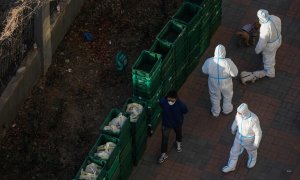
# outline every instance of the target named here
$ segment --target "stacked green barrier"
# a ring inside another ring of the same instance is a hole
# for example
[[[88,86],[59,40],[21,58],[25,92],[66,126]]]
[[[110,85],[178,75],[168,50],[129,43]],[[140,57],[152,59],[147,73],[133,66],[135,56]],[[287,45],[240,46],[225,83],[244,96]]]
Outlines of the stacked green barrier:
[[[222,10],[222,1],[220,0],[213,0],[213,12],[214,14],[212,16],[212,20],[210,21],[211,33],[214,34],[217,29],[220,25],[221,24]]]
[[[156,112],[159,107],[158,102],[162,95],[161,78],[161,65],[162,67],[161,59],[161,55],[157,53],[149,51],[143,51],[134,64],[132,68],[133,89],[134,89],[133,93],[133,97],[143,100],[147,105],[147,124],[151,124],[154,119],[154,112]]]
[[[186,65],[185,70],[187,72],[185,72],[187,76],[191,73],[192,73],[195,68],[196,68],[200,61],[199,62],[200,58],[200,57],[204,51],[201,51],[201,43],[198,43],[190,53],[188,57],[189,59],[189,63]]]
[[[129,98],[126,102],[123,107],[123,111],[126,111],[128,104],[133,103],[137,103],[143,106],[143,110],[138,119],[136,122],[130,122],[131,124],[132,141],[133,151],[133,161],[134,165],[137,165],[139,160],[140,160],[146,148],[147,142],[148,131],[147,124],[146,109],[147,107],[145,102],[141,100],[133,98]]]
[[[95,144],[92,148],[89,153],[89,156],[96,161],[103,162],[101,161],[105,161],[106,163],[106,168],[109,169],[110,169],[112,165],[116,160],[120,153],[120,148],[119,139],[105,134],[101,134],[97,140]],[[110,156],[108,160],[104,160],[99,157],[98,157],[94,155],[97,151],[97,148],[98,146],[106,144],[108,142],[112,142],[116,144],[116,146]]]
[[[125,112],[129,104],[134,103],[140,104],[143,108],[143,110],[139,116],[139,117],[136,122],[131,122],[130,120],[130,126],[132,137],[133,137],[133,141],[135,141],[134,136],[139,129],[142,129],[147,127],[146,111],[147,106],[145,102],[145,101],[135,98],[128,98],[125,103],[122,110]]]
[[[173,49],[174,53],[174,58],[175,66],[176,70],[179,67],[183,66],[187,63],[185,62],[188,51],[187,35],[186,30],[186,26],[175,21],[171,20],[164,26],[164,27],[160,33],[158,34],[157,39],[167,43],[171,45]]]
[[[209,27],[210,29],[210,37],[213,35],[220,24],[221,23],[222,7],[222,0],[184,0],[184,2],[188,2],[196,5],[203,9],[203,13],[202,14],[203,18],[202,23],[202,27]]]
[[[149,133],[150,135],[154,134],[154,133],[158,126],[161,121],[161,115],[162,109],[158,106],[159,107],[155,108],[154,112],[153,110],[151,121],[148,122],[148,127]]]
[[[119,180],[120,178],[120,159],[119,155],[118,155],[111,167],[107,170],[106,174],[106,178],[104,179],[113,180]]]
[[[172,18],[176,21],[185,25],[186,25],[187,29],[188,43],[188,47],[189,53],[199,42],[201,30],[201,22],[202,8],[199,7],[199,6],[189,3],[183,3],[175,14]]]
[[[143,51],[134,64],[132,68],[133,91],[134,98],[135,97],[137,97],[141,99],[150,99],[156,94],[157,90],[160,85],[161,81],[161,62],[160,64],[161,59],[161,55],[151,52],[147,51]]]
[[[125,148],[121,151],[120,156],[120,179],[123,180],[127,180],[130,175],[133,168],[133,153],[132,142],[130,138],[130,141],[126,144]]]
[[[119,138],[120,142],[120,152],[124,148],[131,139],[130,127],[130,123],[129,114],[121,111],[121,110],[113,108],[105,119],[101,126],[100,127],[100,131],[103,135],[104,134],[110,135],[114,137]],[[119,113],[122,113],[126,118],[127,116],[127,120],[126,120],[121,128],[119,133],[116,133],[109,130],[104,130],[104,127],[108,125],[111,120],[119,115]]]
[[[102,166],[102,169],[100,173],[96,178],[98,180],[100,180],[105,179],[106,175],[105,161],[104,163],[104,161],[100,162],[101,161],[96,161],[90,157],[88,155],[84,161],[79,170],[76,174],[74,178],[72,179],[75,180],[80,180],[79,178],[81,174],[81,171],[82,169],[85,170],[86,166],[91,163],[94,163],[100,166],[101,168]]]
[[[175,70],[174,53],[174,49],[173,49],[171,44],[167,42],[164,42],[160,40],[156,40],[152,46],[151,45],[150,51],[161,55],[161,67],[162,87],[162,96],[165,96],[169,90],[173,89],[174,88],[175,74]]]
[[[184,2],[186,3],[183,3],[175,14],[172,18],[179,23],[183,24],[185,25],[187,30],[188,46],[188,53],[185,61],[186,63],[176,69],[176,74],[175,78],[176,80],[175,85],[176,89],[179,89],[185,81],[191,71],[190,69],[194,69],[199,61],[195,58],[200,54],[200,50],[201,30],[203,18],[203,8],[197,5],[188,2]]]
[[[159,99],[161,98],[161,94],[159,97],[156,97],[151,100],[147,101],[147,120],[148,132],[150,136],[154,133],[157,127],[160,122],[161,119],[157,117],[157,113],[160,113],[161,111],[161,107],[159,105]],[[162,94],[162,89],[161,90],[160,88],[159,93]]]
[[[135,165],[139,164],[138,163],[145,151],[147,146],[148,134],[148,130],[147,126],[144,128],[142,128],[138,130],[134,136],[135,136],[135,141],[133,141],[133,164]]]
[[[209,6],[210,1],[213,1],[211,0],[184,0],[184,2],[188,2],[196,5],[200,7],[207,8],[208,4]]]
[[[178,84],[179,80],[181,83],[183,76],[182,78],[182,73],[187,63],[188,46],[187,29],[186,25],[185,25],[173,20],[170,20],[158,35],[156,39],[161,40],[171,45],[174,52],[175,72],[174,80],[173,78],[169,79],[175,88],[178,89]]]

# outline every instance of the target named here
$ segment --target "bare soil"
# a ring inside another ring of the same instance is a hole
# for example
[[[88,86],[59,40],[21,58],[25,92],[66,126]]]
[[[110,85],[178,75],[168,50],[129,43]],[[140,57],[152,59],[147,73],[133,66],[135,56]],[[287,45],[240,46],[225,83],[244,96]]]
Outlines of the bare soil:
[[[57,50],[53,57],[53,62],[46,75],[39,79],[24,104],[20,105],[19,113],[5,137],[0,140],[0,179],[70,179],[75,175],[84,159],[99,135],[99,127],[106,116],[112,108],[121,108],[127,98],[132,97],[131,67],[143,49],[149,49],[154,41],[156,36],[174,13],[182,2],[181,0],[107,0],[103,1],[87,0],[84,6]],[[116,71],[115,56],[119,50],[123,50],[129,57],[129,65],[124,73]],[[86,31],[90,31],[95,39],[91,42],[85,42],[82,35]]]

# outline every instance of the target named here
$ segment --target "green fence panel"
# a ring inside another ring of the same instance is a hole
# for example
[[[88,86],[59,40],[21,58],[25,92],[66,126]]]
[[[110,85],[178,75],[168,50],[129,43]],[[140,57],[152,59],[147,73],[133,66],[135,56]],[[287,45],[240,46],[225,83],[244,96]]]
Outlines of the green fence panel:
[[[147,133],[143,133],[133,146],[133,162],[136,167],[139,161],[142,157],[146,149],[147,145],[148,135]]]
[[[120,180],[127,180],[129,177],[132,171],[133,167],[133,160],[132,153],[130,153],[120,165]]]
[[[188,62],[187,67],[192,66],[191,63],[192,62],[193,62],[195,58],[198,59],[199,59],[199,56],[202,55],[201,52],[201,47],[200,43],[196,44],[195,46],[188,56],[188,58],[189,64]]]
[[[172,75],[169,76],[165,78],[162,84],[163,84],[163,87],[162,96],[166,96],[167,94],[170,90],[174,90],[175,88],[175,79],[176,75],[175,72],[172,72]]]
[[[127,156],[132,154],[133,147],[132,144],[132,139],[130,139],[130,140],[121,151],[120,154],[120,164],[124,164],[124,162]]]
[[[158,34],[157,39],[165,42],[171,45],[174,50],[174,60],[176,68],[186,63],[185,60],[186,57],[188,52],[188,42],[187,37],[186,26],[173,20],[170,20],[164,27],[160,33]]]
[[[122,149],[128,142],[131,137],[130,128],[130,123],[129,114],[120,110],[120,109],[113,108],[109,113],[99,128],[101,133],[104,134],[111,135],[111,136],[119,138],[120,142],[120,149]],[[104,127],[108,125],[111,120],[119,115],[119,113],[122,113],[127,119],[124,123],[122,127],[118,133],[108,130],[104,130]]]
[[[96,161],[90,157],[88,157],[90,156],[86,157],[79,170],[73,179],[74,180],[80,180],[81,171],[82,169],[85,170],[86,166],[91,163],[94,163],[98,165],[103,168],[100,173],[96,178],[97,180],[101,180],[105,178],[106,174],[105,162],[104,161],[102,162]]]
[[[120,153],[120,143],[119,145],[120,140],[118,138],[110,136],[111,135],[101,134],[98,138],[95,144],[92,148],[89,153],[89,156],[95,160],[100,162],[105,161],[106,163],[106,167],[109,169]],[[116,146],[112,152],[109,158],[109,159],[106,160],[102,159],[101,158],[94,155],[97,151],[97,148],[98,146],[106,144],[108,142],[112,142],[116,144]]]
[[[161,73],[158,71],[160,71],[159,66],[161,62],[161,55],[153,52],[143,50],[142,52],[132,67],[132,74],[136,74],[135,75],[147,78],[150,80],[152,79],[151,77],[157,73]]]
[[[147,98],[151,97],[156,93],[157,89],[161,84],[161,74],[159,74],[159,77],[154,79],[153,81],[149,81],[138,77],[134,77],[134,74],[132,79],[133,81],[133,87],[134,91],[133,92],[135,96],[141,96]],[[140,92],[141,95],[137,94]],[[137,91],[139,92],[135,92],[135,90]]]
[[[143,51],[137,60],[134,64],[132,69],[133,89],[133,93],[134,97],[137,97],[143,99],[150,99],[157,94],[157,89],[159,88],[161,79],[161,55],[153,52],[147,51]]]
[[[150,119],[149,118],[148,126],[148,130],[150,137],[153,133],[154,135],[154,133],[161,121],[161,111],[162,111],[160,107],[158,106],[155,110]]]
[[[130,120],[131,130],[132,138],[135,135],[138,129],[146,128],[147,120],[146,114],[147,112],[147,105],[145,101],[135,98],[128,98],[123,106],[123,109],[121,109],[125,112],[129,104],[134,103],[140,104],[143,108],[142,112],[140,113],[139,117],[136,122],[131,122]]]
[[[213,35],[221,24],[222,17],[221,12],[222,11],[218,11],[217,13],[216,11],[216,14],[212,19],[210,23],[210,31],[212,35]]]
[[[120,167],[119,154],[117,157],[110,168],[108,169],[107,170],[106,175],[106,179],[111,180],[118,180],[120,175]]]
[[[149,51],[159,54],[162,56],[161,59],[161,63],[162,63],[161,67],[161,71],[162,71],[167,68],[173,66],[175,62],[174,59],[174,51],[170,43],[169,43],[156,39],[152,46],[151,47]]]
[[[184,2],[188,2],[196,5],[200,7],[205,8],[209,6],[211,1],[213,0],[184,0]]]
[[[200,61],[200,55],[201,55],[200,53],[200,46],[198,46],[193,50],[194,52],[195,50],[195,55],[197,52],[196,58],[195,56],[192,60],[191,58],[190,61],[188,65],[186,66],[185,70],[187,75],[191,74],[198,65]],[[198,47],[199,47],[198,49],[197,47]]]
[[[188,51],[191,51],[195,45],[196,44],[199,42],[201,30],[202,16],[202,8],[196,5],[191,3],[185,2],[179,8],[175,14],[172,18],[176,21],[185,25],[186,25],[187,29],[188,47]]]

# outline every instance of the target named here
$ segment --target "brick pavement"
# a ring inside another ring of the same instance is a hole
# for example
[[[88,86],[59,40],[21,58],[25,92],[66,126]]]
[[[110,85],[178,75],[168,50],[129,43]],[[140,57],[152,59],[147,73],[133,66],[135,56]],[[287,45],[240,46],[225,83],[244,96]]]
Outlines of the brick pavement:
[[[187,104],[190,112],[186,116],[183,131],[183,145],[185,150],[181,153],[177,153],[171,144],[175,139],[174,133],[171,134],[168,153],[170,157],[161,165],[155,164],[160,153],[161,132],[159,127],[153,136],[149,138],[146,151],[138,166],[133,169],[130,179],[134,180],[167,179],[214,179],[289,179],[300,179],[300,84],[300,0],[294,0],[223,0],[223,12],[222,23],[213,37],[209,48],[201,58],[197,67],[180,90],[179,95]],[[202,74],[201,67],[205,59],[212,56],[216,45],[222,43],[226,48],[228,57],[234,61],[240,72],[244,70],[252,71],[262,68],[261,57],[255,54],[254,47],[246,48],[237,47],[235,41],[235,32],[246,23],[250,23],[256,20],[256,11],[261,8],[265,8],[272,14],[279,16],[282,21],[282,28],[283,42],[277,53],[276,60],[276,78],[272,79],[265,78],[258,81],[254,84],[242,85],[238,79],[234,79],[234,95],[233,102],[235,110],[242,101],[248,103],[250,109],[257,114],[260,119],[263,135],[260,147],[258,151],[258,160],[256,166],[250,170],[246,168],[247,156],[246,151],[241,155],[236,170],[228,174],[223,174],[220,169],[226,164],[234,137],[230,132],[230,128],[235,112],[228,116],[221,115],[216,119],[210,115],[210,104],[206,76]]]

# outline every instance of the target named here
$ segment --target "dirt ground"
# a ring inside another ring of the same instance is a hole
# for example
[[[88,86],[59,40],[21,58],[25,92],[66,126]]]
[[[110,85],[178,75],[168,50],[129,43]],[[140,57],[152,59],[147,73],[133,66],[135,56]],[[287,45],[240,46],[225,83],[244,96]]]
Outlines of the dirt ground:
[[[45,76],[40,78],[29,96],[21,107],[18,115],[8,133],[0,142],[0,174],[2,179],[71,179],[76,173],[84,159],[99,135],[99,126],[112,108],[121,108],[127,98],[132,97],[131,66],[143,49],[149,49],[154,41],[156,36],[174,13],[182,2],[181,0],[109,0],[103,1],[87,0],[81,12],[76,19],[53,57],[53,63]],[[129,65],[126,72],[116,72],[115,55],[119,50],[123,50],[129,56]],[[94,42],[85,42],[82,34],[86,31],[91,32],[94,37]]]

